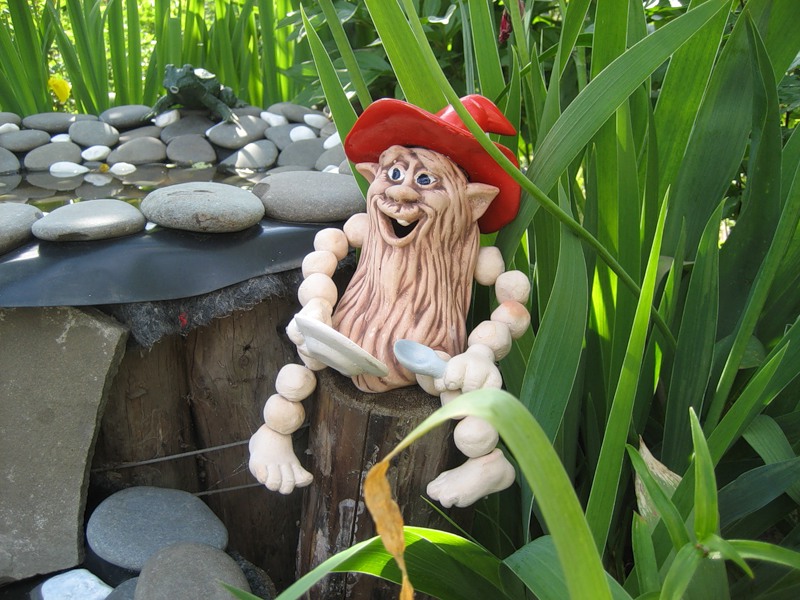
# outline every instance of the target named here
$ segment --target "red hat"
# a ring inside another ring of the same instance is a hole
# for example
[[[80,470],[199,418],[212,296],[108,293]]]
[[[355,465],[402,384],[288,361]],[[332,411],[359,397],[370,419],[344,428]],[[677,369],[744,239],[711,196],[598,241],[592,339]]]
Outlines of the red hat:
[[[353,163],[376,162],[383,151],[393,145],[426,148],[447,156],[468,173],[470,181],[496,186],[500,191],[478,222],[481,233],[495,232],[513,220],[518,212],[520,200],[520,185],[492,159],[466,127],[451,105],[434,114],[404,101],[392,99],[380,99],[369,105],[357,120],[344,142],[345,153]],[[495,105],[488,99],[478,94],[460,98],[466,109],[485,132],[514,136],[516,130]],[[516,156],[505,146],[495,143],[504,155],[518,167]]]

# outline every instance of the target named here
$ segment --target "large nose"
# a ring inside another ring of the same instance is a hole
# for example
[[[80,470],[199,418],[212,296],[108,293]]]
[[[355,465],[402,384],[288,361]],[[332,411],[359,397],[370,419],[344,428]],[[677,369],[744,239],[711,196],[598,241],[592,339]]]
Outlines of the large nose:
[[[420,197],[419,193],[411,187],[402,184],[392,186],[386,189],[385,194],[392,200],[399,203],[410,203],[419,201]]]

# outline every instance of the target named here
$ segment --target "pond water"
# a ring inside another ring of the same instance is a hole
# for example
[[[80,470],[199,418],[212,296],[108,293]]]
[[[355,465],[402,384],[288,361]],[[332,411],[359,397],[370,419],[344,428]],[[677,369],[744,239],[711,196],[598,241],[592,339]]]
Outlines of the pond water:
[[[126,201],[136,206],[153,189],[179,183],[212,181],[234,185],[249,190],[265,176],[264,172],[241,171],[225,172],[214,166],[198,168],[187,168],[161,163],[139,165],[133,173],[123,176],[117,176],[107,172],[94,171],[71,177],[56,177],[45,171],[0,176],[0,202],[12,202],[27,203],[35,206],[44,212],[49,212],[61,206],[80,200],[103,199],[117,199]]]

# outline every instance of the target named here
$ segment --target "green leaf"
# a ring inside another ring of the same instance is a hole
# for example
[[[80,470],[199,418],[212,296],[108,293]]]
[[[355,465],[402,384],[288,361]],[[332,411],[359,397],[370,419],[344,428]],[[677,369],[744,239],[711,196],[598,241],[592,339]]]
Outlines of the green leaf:
[[[682,600],[684,593],[703,559],[701,552],[691,542],[681,547],[665,576],[664,583],[659,596],[660,600]]]
[[[360,103],[364,109],[373,101],[351,46],[331,0],[320,0],[319,4],[326,18],[327,23],[340,54],[343,60]],[[309,24],[304,20],[306,31],[310,28]],[[325,98],[329,98],[327,90]]]
[[[714,473],[714,466],[700,425],[694,410],[690,408],[690,417],[691,431],[694,450],[694,461],[695,477],[694,524],[695,534],[698,540],[702,540],[711,535],[716,534],[719,528],[719,519],[716,480]]]
[[[640,593],[656,592],[662,586],[658,572],[658,566],[652,541],[650,528],[645,519],[638,514],[634,512],[632,526],[632,549]]]
[[[745,559],[752,559],[780,564],[784,565],[796,570],[800,570],[800,553],[792,550],[761,541],[749,540],[728,540],[728,543]]]
[[[468,0],[469,12],[469,22],[474,54],[481,94],[491,99],[497,99],[505,85],[497,44],[495,40],[496,31],[489,8],[490,4],[483,0]],[[509,93],[509,98],[519,98],[518,94]],[[512,76],[518,76],[518,71],[512,71]]]

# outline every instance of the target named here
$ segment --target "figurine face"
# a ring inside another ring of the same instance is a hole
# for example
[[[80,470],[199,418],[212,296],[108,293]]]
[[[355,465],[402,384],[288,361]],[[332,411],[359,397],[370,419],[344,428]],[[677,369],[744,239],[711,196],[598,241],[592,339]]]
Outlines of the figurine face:
[[[167,65],[165,69],[165,75],[163,83],[164,87],[173,94],[179,94],[187,92],[195,93],[201,89],[216,90],[219,88],[219,84],[214,74],[202,68],[195,69],[190,63],[180,67],[173,65]]]

